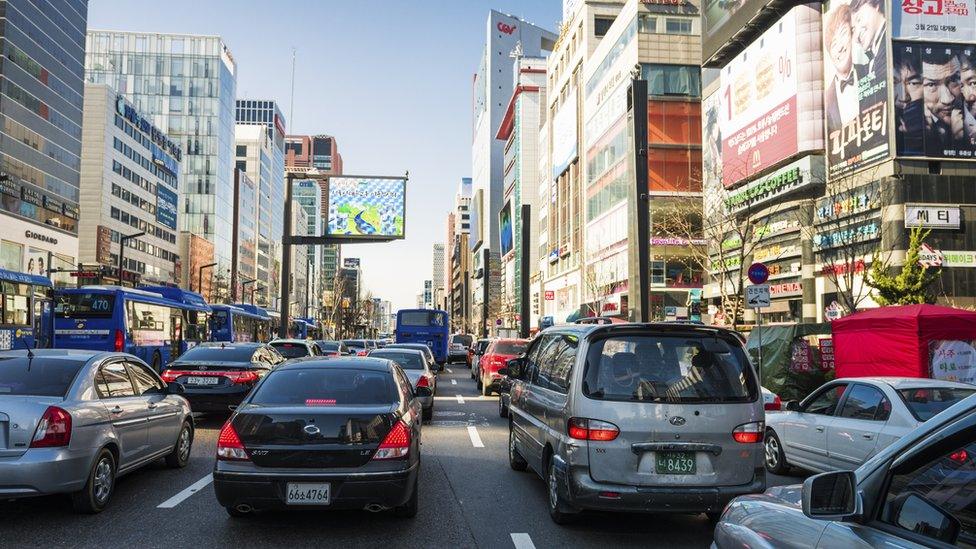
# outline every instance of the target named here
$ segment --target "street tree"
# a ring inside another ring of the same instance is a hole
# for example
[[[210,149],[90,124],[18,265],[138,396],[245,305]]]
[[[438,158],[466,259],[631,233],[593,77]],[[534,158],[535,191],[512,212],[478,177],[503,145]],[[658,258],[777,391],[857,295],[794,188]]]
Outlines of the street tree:
[[[916,227],[911,229],[905,261],[899,273],[895,274],[889,263],[891,254],[883,258],[876,252],[868,278],[868,284],[876,290],[875,300],[882,306],[934,303],[936,296],[931,290],[934,284],[941,277],[941,267],[923,265],[921,261],[921,250],[925,240],[932,230]]]

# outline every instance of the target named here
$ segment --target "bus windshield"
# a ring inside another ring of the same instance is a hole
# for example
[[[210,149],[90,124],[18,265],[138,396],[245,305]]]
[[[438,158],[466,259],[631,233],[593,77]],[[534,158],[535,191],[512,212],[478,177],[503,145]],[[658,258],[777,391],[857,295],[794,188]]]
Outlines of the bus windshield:
[[[55,314],[60,318],[109,318],[113,315],[115,300],[115,295],[96,293],[71,293],[59,296],[56,302]]]
[[[409,326],[420,327],[435,326],[440,327],[445,326],[445,322],[444,315],[438,312],[426,311],[408,311],[400,313],[399,326]]]

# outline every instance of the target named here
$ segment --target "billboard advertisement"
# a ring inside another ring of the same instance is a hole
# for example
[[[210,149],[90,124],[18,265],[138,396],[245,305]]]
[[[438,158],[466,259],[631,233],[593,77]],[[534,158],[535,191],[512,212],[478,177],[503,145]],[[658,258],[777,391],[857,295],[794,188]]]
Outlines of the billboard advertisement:
[[[703,61],[708,60],[729,41],[731,37],[744,28],[754,16],[768,4],[770,0],[704,0],[702,11],[702,49]]]
[[[823,33],[824,57],[824,108],[826,112],[828,172],[831,178],[851,173],[887,159],[889,155],[888,113],[887,37],[886,6],[882,0],[831,0],[827,5]]]
[[[717,114],[721,147],[721,181],[727,189],[804,150],[823,148],[822,128],[818,114],[820,100],[817,85],[822,68],[819,51],[820,15],[815,5],[802,5],[792,9],[721,70]],[[703,124],[707,129],[710,114],[706,109]],[[714,128],[710,137],[706,131],[705,139],[715,139]],[[706,142],[703,147],[718,147]]]
[[[506,202],[499,214],[500,254],[504,256],[511,252],[514,246],[514,239],[511,202]]]
[[[481,216],[484,206],[484,189],[477,189],[474,194],[469,211],[470,215],[469,250],[476,250],[482,243],[483,238],[481,234]]]
[[[930,39],[942,42],[976,42],[976,12],[974,12],[974,0],[893,0],[891,5],[892,11],[892,37],[896,39]]]
[[[577,107],[576,92],[574,91],[568,96],[557,114],[553,117],[552,128],[552,176],[555,181],[578,155],[577,122]]]
[[[177,223],[178,197],[176,193],[162,184],[156,184],[156,221],[176,231]]]
[[[327,230],[328,235],[367,239],[376,238],[404,238],[405,214],[405,192],[406,180],[402,178],[388,178],[341,176],[334,176],[329,179],[328,194],[329,215]]]
[[[975,46],[912,42],[894,42],[893,47],[893,76],[896,155],[906,157],[953,158],[972,159],[976,153],[976,54]]]

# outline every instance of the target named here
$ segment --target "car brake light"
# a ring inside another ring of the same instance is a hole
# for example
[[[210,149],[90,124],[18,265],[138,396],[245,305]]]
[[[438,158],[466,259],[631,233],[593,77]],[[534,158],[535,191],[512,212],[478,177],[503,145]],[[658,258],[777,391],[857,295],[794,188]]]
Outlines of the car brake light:
[[[965,449],[961,449],[954,452],[949,455],[949,459],[961,464],[965,463],[969,459],[968,453]]]
[[[217,444],[217,460],[243,461],[249,461],[250,459],[244,446],[229,419],[222,428],[219,434]]]
[[[72,421],[71,415],[64,409],[54,406],[49,406],[42,415],[30,444],[30,448],[64,447],[68,445],[71,437]]]
[[[762,442],[763,438],[764,426],[764,422],[753,422],[751,423],[743,424],[738,426],[733,430],[732,435],[733,438],[736,442],[744,444],[749,444]]]
[[[246,370],[241,371],[237,371],[221,372],[221,374],[230,379],[233,383],[238,384],[252,383],[258,380],[258,376],[256,372]]]
[[[619,428],[615,425],[611,423],[603,421],[585,418],[571,418],[569,421],[568,433],[570,437],[579,440],[586,440],[603,442],[615,440],[619,434]]]
[[[782,408],[782,403],[781,398],[776,394],[773,401],[764,405],[764,409],[768,411],[780,411]]]
[[[416,387],[418,388],[425,387],[430,387],[430,385],[429,381],[426,376],[421,376],[418,380]]]
[[[363,356],[367,356],[368,354],[369,353],[365,350],[361,350],[357,352],[356,355],[361,357]]]
[[[119,352],[124,351],[124,334],[122,330],[115,330],[114,345],[114,351]]]
[[[372,459],[375,460],[380,460],[404,458],[408,455],[411,442],[411,435],[408,426],[402,421],[397,421],[377,449]]]
[[[183,372],[175,370],[164,370],[160,375],[161,379],[165,382],[170,383],[175,381],[181,375],[183,375],[187,372]]]

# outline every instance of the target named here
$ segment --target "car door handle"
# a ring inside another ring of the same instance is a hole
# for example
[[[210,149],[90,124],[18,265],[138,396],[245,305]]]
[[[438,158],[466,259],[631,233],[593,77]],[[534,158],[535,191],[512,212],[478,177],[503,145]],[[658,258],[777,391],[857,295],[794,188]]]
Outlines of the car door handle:
[[[869,440],[873,439],[873,435],[869,434],[862,434],[862,438]]]
[[[109,413],[115,414],[119,414],[123,413],[123,409],[119,406],[117,405],[109,411],[111,412]]]
[[[155,409],[156,409],[158,405],[154,402],[149,402],[148,405],[147,405],[150,410]]]
[[[824,427],[820,426],[819,426],[815,428],[817,432],[822,432],[824,431]]]

